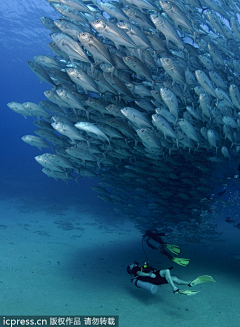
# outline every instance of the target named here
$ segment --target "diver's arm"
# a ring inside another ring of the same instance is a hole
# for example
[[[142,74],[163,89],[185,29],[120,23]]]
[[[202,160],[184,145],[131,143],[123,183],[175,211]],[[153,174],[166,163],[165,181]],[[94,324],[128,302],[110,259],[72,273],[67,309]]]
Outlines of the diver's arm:
[[[146,273],[139,271],[137,273],[138,276],[147,277],[155,278],[157,276],[153,273]]]

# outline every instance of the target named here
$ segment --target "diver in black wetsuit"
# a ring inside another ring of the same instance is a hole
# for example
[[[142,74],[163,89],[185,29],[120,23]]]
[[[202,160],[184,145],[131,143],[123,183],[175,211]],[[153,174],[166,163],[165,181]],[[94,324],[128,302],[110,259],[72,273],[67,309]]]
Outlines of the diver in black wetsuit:
[[[167,269],[159,270],[152,267],[147,264],[149,263],[144,263],[144,265],[139,265],[139,263],[135,261],[134,263],[129,264],[127,268],[127,272],[132,276],[132,281],[134,281],[136,286],[138,287],[144,288],[149,290],[149,286],[145,286],[150,284],[157,285],[169,284],[172,288],[174,294],[182,294],[190,296],[198,293],[200,291],[190,290],[181,290],[174,284],[181,285],[187,285],[191,287],[204,282],[214,282],[214,279],[210,276],[206,275],[200,276],[191,281],[186,281],[182,280],[175,276],[171,275],[170,271],[173,267]],[[144,282],[139,286],[138,281]]]
[[[154,230],[147,230],[143,236],[143,240],[145,240],[149,247],[153,249],[159,250],[162,254],[166,255],[169,259],[170,260],[178,264],[186,267],[190,260],[188,259],[182,258],[178,258],[174,257],[168,252],[166,251],[168,250],[176,255],[180,254],[180,249],[178,246],[167,243],[162,240],[162,236],[163,236],[167,235],[164,233],[160,233]]]
[[[127,268],[127,272],[132,275],[133,279],[136,278],[136,279],[156,285],[170,284],[172,288],[174,293],[175,293],[179,292],[179,288],[173,283],[175,283],[178,285],[189,285],[190,287],[190,281],[184,281],[179,279],[175,276],[171,276],[170,269],[174,268],[172,267],[169,269],[158,270],[150,266],[146,263],[142,266],[138,265],[140,264],[136,262],[133,264],[129,264]]]

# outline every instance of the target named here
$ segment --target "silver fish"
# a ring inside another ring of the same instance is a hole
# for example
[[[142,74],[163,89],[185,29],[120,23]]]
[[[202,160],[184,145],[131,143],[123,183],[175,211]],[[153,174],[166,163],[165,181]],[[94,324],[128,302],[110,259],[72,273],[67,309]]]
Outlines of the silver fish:
[[[160,91],[161,96],[164,102],[167,106],[171,114],[177,119],[178,119],[178,103],[177,98],[173,92],[168,88],[161,88]]]
[[[215,97],[216,97],[213,86],[207,75],[202,71],[200,70],[196,70],[195,73],[195,75],[199,83],[203,88],[205,91],[206,92]]]
[[[148,68],[142,61],[135,57],[129,56],[125,57],[123,57],[123,60],[125,64],[137,74],[137,76],[141,76],[147,79],[148,80],[153,81],[153,79],[151,73]]]
[[[176,122],[176,117],[170,113],[171,112],[167,109],[158,107],[158,108],[155,109],[155,112],[160,115],[164,117],[167,121],[173,124],[177,123]]]
[[[177,138],[177,137],[174,131],[166,119],[162,116],[157,114],[153,114],[152,117],[153,124],[157,129],[163,133],[165,138],[168,136],[172,138]]]
[[[174,62],[174,60],[167,58],[161,58],[160,60],[163,67],[168,74],[172,77],[173,81],[181,84],[186,84],[184,72],[179,65]]]
[[[138,8],[138,7],[142,9],[152,10],[156,10],[156,8],[153,2],[149,0],[126,0],[127,3],[134,5]]]
[[[64,107],[66,103],[62,101],[60,97],[57,95],[56,91],[52,90],[48,90],[50,91],[44,91],[44,94],[48,99],[49,100],[55,104],[61,107]]]
[[[124,7],[126,8],[122,8],[122,10],[128,17],[131,21],[133,21],[138,24],[142,28],[154,28],[154,26],[149,18],[145,13],[141,11],[136,8],[131,8]]]
[[[74,59],[86,62],[91,63],[91,62],[86,54],[79,45],[79,44],[70,37],[68,35],[61,33],[52,33],[51,36],[53,40],[59,48],[61,50],[66,54],[68,55],[71,62],[72,62],[72,64]]]
[[[79,122],[74,125],[77,129],[83,130],[91,135],[92,134],[98,135],[97,136],[99,139],[104,141],[107,140],[109,144],[111,144],[110,143],[109,139],[105,133],[103,133],[101,129],[94,124],[85,122]]]
[[[152,21],[158,30],[164,34],[165,38],[166,38],[167,44],[171,41],[177,45],[180,49],[183,49],[184,48],[184,44],[178,34],[176,30],[168,21],[168,20],[161,16],[154,14],[152,15],[150,15],[150,17]]]
[[[130,46],[136,47],[135,43],[129,37],[125,32],[114,24],[108,21],[108,22],[101,20],[97,20],[91,23],[91,24],[94,29],[98,32],[102,34],[105,38],[107,38],[111,40],[115,43],[116,47],[119,48],[119,45]]]
[[[152,125],[150,120],[146,114],[139,111],[138,110],[131,107],[126,107],[122,109],[121,110],[122,114],[128,119],[135,125],[139,128],[152,128]]]
[[[233,105],[227,93],[221,89],[220,88],[216,88],[215,91],[215,93],[218,99],[221,100],[224,104],[225,105],[229,107],[233,107]]]
[[[118,129],[125,135],[130,138],[136,139],[136,134],[134,130],[134,129],[131,128],[127,122],[122,119],[116,118],[111,118],[107,120],[106,123],[113,127],[117,128]]]
[[[146,35],[142,32],[140,28],[132,24],[125,22],[118,22],[117,25],[119,28],[123,29],[136,45],[140,48],[151,48],[151,44]]]
[[[119,95],[124,94],[122,95],[127,95],[130,99],[134,99],[133,98],[132,94],[123,82],[116,76],[111,77],[111,73],[104,72],[103,75],[105,79],[108,83],[109,84],[116,90]]]
[[[50,169],[54,171],[64,172],[65,171],[64,168],[61,167],[54,164],[54,163],[51,159],[51,157],[52,155],[48,153],[45,154],[37,156],[35,156],[35,160],[41,165],[46,168]]]
[[[234,118],[228,116],[224,116],[222,119],[223,123],[226,125],[230,126],[232,128],[236,128],[238,129],[239,127],[237,123],[234,119]]]
[[[41,55],[36,55],[38,56],[34,56],[34,60],[40,64],[47,67],[48,68],[54,68],[61,69],[65,67],[62,63],[55,58],[51,56]]]
[[[210,71],[214,70],[214,65],[210,58],[208,56],[204,55],[198,55],[199,60],[201,61],[203,65],[208,69],[206,70],[212,70]]]
[[[65,123],[57,122],[55,122],[51,124],[54,129],[61,134],[67,136],[74,144],[76,140],[87,140],[87,138],[83,136],[77,128],[73,126],[71,126]]]
[[[51,84],[56,85],[50,77],[47,71],[38,63],[34,61],[30,60],[29,60],[27,61],[28,65],[31,69],[39,78],[41,82],[44,81],[45,81]]]
[[[91,154],[86,150],[81,149],[75,146],[74,147],[70,147],[65,150],[69,155],[79,159],[83,161],[83,162],[88,161],[97,161],[97,159]]]
[[[91,11],[83,1],[79,0],[60,0],[60,2],[73,9],[77,11],[83,12],[87,12],[91,13]]]
[[[81,86],[87,94],[87,91],[100,93],[99,92],[99,90],[97,84],[95,83],[93,78],[92,78],[86,73],[83,70],[75,68],[67,68],[66,71],[68,75],[74,83]]]
[[[27,118],[27,116],[32,116],[32,114],[28,109],[23,107],[22,104],[21,104],[17,102],[11,102],[7,104],[8,107],[15,112],[21,114],[26,120]]]
[[[217,87],[222,89],[224,90],[228,89],[227,88],[223,80],[222,79],[222,78],[217,72],[213,71],[209,71],[209,76],[214,83],[215,83]]]
[[[198,143],[200,142],[198,135],[195,128],[194,127],[190,122],[185,119],[179,119],[178,122],[179,125],[182,130],[187,136],[189,138],[194,141]]]
[[[188,18],[186,14],[174,3],[169,1],[159,1],[160,4],[165,13],[171,18],[172,18],[175,23],[176,27],[179,25],[187,29],[191,32],[193,32],[193,27],[191,22]]]
[[[54,33],[59,33],[60,31],[60,29],[56,26],[55,25],[53,19],[52,19],[49,17],[41,17],[40,19],[44,26],[50,30]]]
[[[215,131],[210,129],[207,132],[207,137],[208,141],[211,146],[216,148],[216,153],[217,151],[217,135]]]
[[[100,60],[108,63],[114,66],[114,63],[112,58],[108,50],[102,42],[101,42],[95,37],[92,34],[84,32],[85,33],[80,33],[78,36],[79,41],[85,48],[87,50],[92,54],[96,62]]]
[[[89,29],[84,25],[77,25],[65,19],[57,19],[59,20],[55,20],[54,23],[59,29],[62,33],[64,33],[72,38],[77,41],[78,39],[78,34],[84,32],[85,32]]]
[[[53,2],[52,7],[63,15],[73,19],[74,21],[83,23],[83,24],[87,22],[86,18],[79,11],[75,10],[68,6],[61,3],[54,3]]]
[[[23,107],[29,111],[27,112],[30,112],[32,116],[43,117],[50,117],[50,114],[45,111],[44,108],[43,108],[39,105],[32,102],[26,102],[22,104]]]
[[[81,177],[76,178],[78,177],[74,177],[69,173],[67,173],[59,171],[55,171],[48,168],[44,168],[43,167],[42,172],[49,177],[51,177],[55,179],[57,181],[59,179],[60,179],[66,182],[67,184],[69,178],[70,179],[75,179],[78,184],[78,178],[80,178]]]
[[[111,15],[115,17],[119,20],[128,21],[128,18],[126,14],[119,8],[113,3],[107,2],[98,2],[99,7],[110,15]]]
[[[238,87],[234,84],[231,84],[229,87],[229,91],[230,97],[234,106],[238,108],[240,111],[240,95]]]
[[[143,143],[144,146],[148,148],[155,148],[160,149],[162,148],[161,139],[157,133],[150,130],[151,129],[147,129],[141,128],[143,129],[137,129],[136,131],[138,135],[141,139]]]

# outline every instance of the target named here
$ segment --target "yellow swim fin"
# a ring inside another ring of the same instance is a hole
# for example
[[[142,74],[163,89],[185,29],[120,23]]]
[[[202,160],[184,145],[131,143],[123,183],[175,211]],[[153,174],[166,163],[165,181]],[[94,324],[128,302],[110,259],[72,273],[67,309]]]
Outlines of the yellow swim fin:
[[[168,250],[176,255],[178,255],[180,252],[180,248],[178,246],[170,244],[165,244],[165,248],[168,249]]]
[[[183,266],[187,266],[190,261],[190,259],[180,258],[173,257],[171,260],[177,264]]]
[[[212,276],[207,275],[204,275],[200,276],[190,282],[189,285],[191,287],[196,286],[198,284],[206,282],[216,282],[212,277]]]
[[[176,291],[175,290],[174,294],[181,294],[189,296],[192,296],[200,292],[201,291],[191,290],[180,290],[180,289]]]

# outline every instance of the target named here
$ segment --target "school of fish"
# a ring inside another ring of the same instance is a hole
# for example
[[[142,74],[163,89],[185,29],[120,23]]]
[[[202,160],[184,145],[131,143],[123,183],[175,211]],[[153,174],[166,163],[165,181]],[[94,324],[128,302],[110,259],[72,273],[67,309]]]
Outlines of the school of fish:
[[[240,48],[240,0],[177,0],[173,1],[129,0],[114,1],[46,0],[59,14],[59,19],[53,20],[49,17],[41,17],[42,24],[50,31],[52,56],[37,55],[27,63],[40,80],[51,84],[51,89],[43,92],[47,99],[38,103],[27,102],[23,103],[13,102],[7,104],[9,108],[25,117],[35,115],[36,135],[26,135],[22,137],[23,141],[40,149],[51,148],[53,150],[34,157],[43,168],[43,173],[50,177],[64,180],[75,179],[78,183],[80,177],[99,178],[98,186],[92,187],[105,202],[112,203],[116,212],[130,216],[142,230],[156,228],[187,227],[187,239],[198,242],[197,232],[199,237],[214,227],[207,219],[206,208],[214,196],[216,187],[226,185],[227,177],[238,178],[234,170],[240,153]]]

